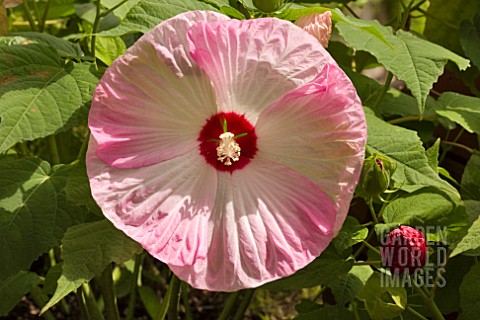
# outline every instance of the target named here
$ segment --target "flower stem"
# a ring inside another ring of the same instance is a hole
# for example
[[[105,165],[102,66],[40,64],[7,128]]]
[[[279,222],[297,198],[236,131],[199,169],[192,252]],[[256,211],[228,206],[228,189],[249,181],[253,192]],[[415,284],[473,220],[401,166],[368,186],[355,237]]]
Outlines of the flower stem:
[[[101,0],[97,0],[96,3],[96,14],[91,33],[91,49],[90,49],[92,57],[94,58],[95,64],[96,66],[96,56],[95,58],[96,52],[96,38],[97,38],[96,34],[98,30],[99,23],[102,16],[101,13]]]
[[[354,262],[353,265],[356,266],[370,265],[375,266],[383,264],[381,260],[372,260],[370,261],[366,261]]]
[[[104,318],[101,312],[100,311],[97,303],[90,287],[89,283],[85,282],[86,283],[83,283],[81,287],[82,297],[82,302],[81,302],[84,306],[84,311],[86,312],[87,318],[88,319],[100,320],[104,320]]]
[[[107,10],[101,14],[101,17],[105,17],[106,16],[121,6],[129,1],[130,0],[124,0],[122,1],[113,7]]]
[[[440,143],[460,148],[465,150],[470,153],[479,153],[479,151],[473,149],[461,144],[455,142],[451,142],[445,141]]]
[[[135,257],[134,268],[130,291],[130,293],[127,311],[126,320],[132,320],[134,316],[137,292],[137,287],[139,276],[140,267],[141,267],[143,259],[143,254],[137,254]]]
[[[115,289],[112,277],[113,268],[111,263],[109,263],[103,272],[100,278],[100,284],[101,290],[103,297],[105,306],[105,310],[107,319],[112,320],[119,320],[120,318],[117,305]]]
[[[442,163],[445,158],[447,154],[451,149],[451,147],[446,147],[442,152],[442,153],[439,159],[439,165]],[[463,134],[465,130],[462,128],[456,136],[451,142],[456,143],[460,138]],[[448,135],[450,132],[449,130],[444,140],[448,140]],[[441,142],[444,143],[448,141],[446,141]]]
[[[255,289],[248,289],[244,294],[240,304],[234,316],[233,320],[239,320],[243,319],[243,316],[245,312],[248,308],[253,297],[255,292]]]
[[[49,7],[50,7],[52,0],[47,0],[42,18],[39,21],[39,32],[43,32],[45,27],[46,21],[48,18]]]
[[[77,156],[77,160],[80,160],[85,154],[87,150],[88,145],[90,137],[90,131],[88,131],[86,136],[85,137],[83,141],[79,152]]]
[[[27,0],[24,0],[22,3],[22,8],[24,12],[25,16],[28,21],[29,24],[32,31],[38,31],[38,29],[36,25],[30,10]]]
[[[158,320],[164,320],[168,313],[168,320],[176,320],[178,317],[173,318],[170,316],[175,316],[177,312],[176,310],[178,306],[178,302],[180,286],[180,281],[173,273],[166,293],[163,300],[158,314],[155,319]],[[171,311],[172,298],[178,300],[174,304],[175,312]]]
[[[239,296],[239,292],[238,291],[230,294],[229,295],[226,301],[221,313],[218,318],[218,320],[226,320],[228,317],[231,311],[236,304]]]
[[[408,311],[413,315],[419,319],[423,320],[427,320],[429,319],[425,317],[409,306],[407,306],[406,309]]]
[[[388,123],[393,124],[398,124],[411,121],[433,120],[431,121],[433,121],[439,118],[438,117],[437,115],[415,115],[413,116],[408,116],[400,118],[395,119],[388,121]]]
[[[50,135],[48,138],[50,150],[51,159],[53,164],[56,165],[56,164],[60,164],[60,159],[57,146],[56,140],[54,135]]]
[[[179,278],[174,275],[173,276],[173,285],[171,282],[170,285],[174,287],[172,287],[170,304],[169,305],[167,313],[168,320],[177,320],[178,318],[178,309],[180,300],[181,282]]]
[[[428,309],[429,309],[431,313],[432,319],[437,320],[445,320],[442,313],[441,312],[438,308],[433,299],[424,289],[415,285],[414,284],[414,289],[419,293]]]
[[[378,224],[379,223],[375,210],[373,206],[373,202],[372,201],[368,201],[368,206],[373,220],[374,224]]]
[[[181,296],[184,308],[185,308],[185,319],[188,320],[193,320],[193,315],[190,307],[189,300],[189,287],[187,283],[183,282],[181,282]]]
[[[393,72],[392,74],[389,70],[388,73],[387,78],[380,94],[377,98],[372,108],[375,112],[377,110],[384,98],[387,92],[390,87],[391,82],[393,78]]]
[[[375,252],[380,256],[381,256],[381,252],[376,248],[369,243],[364,240],[365,241],[362,241],[365,246],[366,246],[370,249]]]

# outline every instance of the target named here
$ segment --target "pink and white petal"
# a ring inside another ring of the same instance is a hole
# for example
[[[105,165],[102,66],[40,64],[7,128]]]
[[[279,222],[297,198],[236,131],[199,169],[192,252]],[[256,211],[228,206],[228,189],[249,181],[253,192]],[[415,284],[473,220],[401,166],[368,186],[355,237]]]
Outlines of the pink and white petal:
[[[216,23],[199,22],[190,29],[188,33],[191,55],[198,65],[207,73],[213,84],[217,98],[217,102],[221,111],[226,112],[233,111],[245,115],[250,122],[255,124],[258,115],[264,108],[287,92],[314,79],[326,63],[336,64],[332,57],[325,50],[316,39],[299,28],[286,21],[269,18],[246,20],[229,20]]]
[[[96,157],[95,152],[97,145],[95,140],[91,137],[87,158],[87,169],[93,197],[101,208],[104,214],[114,225],[140,244],[152,255],[163,262],[184,265],[194,264],[198,259],[205,259],[208,247],[207,229],[211,219],[212,209],[214,205],[217,182],[216,170],[205,163],[204,159],[195,150],[171,160],[149,166],[133,169],[112,168]]]
[[[213,12],[195,11],[182,14],[165,21],[141,38],[107,69],[95,92],[89,117],[89,125],[93,135],[98,143],[97,156],[103,161],[110,165],[121,168],[135,168],[165,161],[186,153],[198,147],[197,136],[207,118],[217,111],[215,96],[209,79],[190,57],[186,36],[188,30],[196,21],[218,21],[229,19],[225,16]]]
[[[334,236],[338,233],[348,212],[349,207],[359,176],[364,157],[364,153],[366,141],[366,125],[362,105],[351,82],[345,74],[338,66],[328,64],[314,81],[292,91],[274,103],[262,112],[257,122],[256,129],[258,140],[258,157],[268,159],[284,165],[311,179],[323,191],[327,194],[336,206],[337,215],[334,230]]]
[[[286,167],[267,160],[257,159],[240,171],[232,174],[219,173],[215,207],[209,223],[208,233],[211,240],[208,252],[205,260],[198,259],[194,266],[169,264],[173,272],[196,288],[219,291],[233,291],[260,286],[264,283],[290,275],[307,265],[327,247],[332,238],[332,230],[335,217],[335,208],[329,197],[307,178]]]

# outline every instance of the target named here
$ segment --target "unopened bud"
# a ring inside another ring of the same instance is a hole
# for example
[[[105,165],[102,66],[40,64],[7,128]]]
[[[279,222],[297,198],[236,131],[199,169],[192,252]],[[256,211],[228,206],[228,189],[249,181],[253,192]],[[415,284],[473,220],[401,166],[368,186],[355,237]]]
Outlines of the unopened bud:
[[[426,240],[424,234],[418,230],[408,226],[400,226],[400,227],[390,232],[385,242],[381,248],[382,264],[396,274],[402,274],[406,269],[411,274],[417,269],[421,268],[425,265],[428,249]]]
[[[283,6],[285,1],[281,0],[253,0],[253,4],[256,8],[265,13],[271,13],[280,10]]]
[[[391,177],[394,173],[396,169],[396,163],[386,157],[375,154],[367,158],[366,158],[363,165],[359,183],[356,191],[358,196],[364,197],[367,201],[371,201],[373,198],[378,197],[389,188]]]

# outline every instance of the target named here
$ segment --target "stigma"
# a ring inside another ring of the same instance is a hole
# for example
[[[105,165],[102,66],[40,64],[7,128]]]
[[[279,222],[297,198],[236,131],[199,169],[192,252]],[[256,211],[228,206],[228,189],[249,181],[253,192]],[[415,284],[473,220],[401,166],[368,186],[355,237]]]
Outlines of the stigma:
[[[234,138],[234,134],[230,132],[223,132],[219,137],[221,140],[218,147],[216,148],[217,154],[217,160],[223,163],[227,166],[232,165],[232,161],[238,161],[240,156],[241,149],[239,145]]]

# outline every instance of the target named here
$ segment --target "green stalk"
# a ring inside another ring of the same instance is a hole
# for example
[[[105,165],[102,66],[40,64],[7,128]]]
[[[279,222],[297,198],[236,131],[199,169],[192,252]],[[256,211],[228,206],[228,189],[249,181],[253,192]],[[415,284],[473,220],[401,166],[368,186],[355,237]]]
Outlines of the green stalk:
[[[414,289],[419,293],[423,300],[425,304],[432,314],[432,319],[437,320],[445,320],[444,316],[438,308],[433,299],[424,289],[415,285],[414,284]]]
[[[57,146],[56,140],[54,135],[50,135],[48,138],[50,149],[50,153],[52,160],[52,162],[54,165],[61,164]]]
[[[96,40],[97,36],[96,35],[101,17],[102,17],[101,12],[101,0],[97,0],[96,3],[96,13],[94,23],[92,28],[91,43],[91,52],[92,56],[95,60],[95,65],[96,63],[96,56],[95,58],[96,52]]]
[[[218,318],[218,320],[226,320],[230,314],[231,311],[236,304],[239,296],[239,292],[238,291],[236,292],[230,293]]]
[[[168,307],[167,314],[168,320],[177,320],[178,318],[178,311],[180,299],[180,294],[181,282],[175,275],[171,275],[174,277],[174,281],[172,285],[171,298],[170,303]]]
[[[375,211],[373,206],[373,202],[372,201],[368,201],[368,204],[369,210],[371,214],[374,224],[378,224],[379,222]]]
[[[109,9],[101,14],[101,17],[105,17],[106,16],[124,4],[130,0],[123,0],[123,1],[119,3],[113,7]]]
[[[31,295],[34,301],[40,309],[48,302],[48,298],[47,296],[43,294],[42,289],[35,285],[31,287],[30,292]],[[55,320],[55,318],[51,312],[52,311],[46,310],[42,315],[45,319],[50,320]]]
[[[47,0],[46,4],[45,5],[45,10],[43,14],[43,15],[39,21],[39,31],[42,32],[43,32],[45,27],[46,21],[48,18],[49,7],[50,7],[52,0]]]
[[[112,275],[113,270],[112,263],[109,263],[102,273],[99,279],[101,291],[104,300],[106,317],[110,320],[120,320],[117,304],[116,294],[114,285]]]
[[[381,256],[381,252],[376,248],[369,243],[364,240],[361,242],[370,249],[375,252],[380,256]]]
[[[143,254],[137,254],[135,257],[134,268],[132,280],[131,285],[130,294],[127,312],[126,319],[127,320],[132,320],[134,316],[135,307],[136,301],[137,288],[139,277],[139,273],[143,258]]]
[[[254,295],[255,291],[255,289],[248,289],[244,294],[240,304],[234,316],[233,320],[239,320],[243,319],[244,314],[246,310],[247,310]]]
[[[89,320],[104,320],[104,318],[99,308],[91,289],[89,283],[86,282],[81,285],[83,299],[82,300],[85,306],[85,311],[87,312],[87,316]]]
[[[83,141],[79,152],[77,156],[77,160],[79,160],[85,156],[88,146],[90,137],[90,131],[88,131],[86,136],[85,137]]]
[[[24,12],[25,16],[28,21],[29,24],[32,31],[38,31],[38,29],[36,25],[30,10],[27,0],[24,0],[22,3],[22,8]]]
[[[442,163],[445,158],[447,154],[451,149],[451,147],[446,147],[442,152],[442,153],[439,159],[439,165]],[[464,133],[465,129],[463,127],[456,136],[451,142],[456,143],[460,138],[463,133]],[[451,131],[448,131],[446,136],[444,140],[449,140],[448,139],[448,133]],[[445,141],[444,142],[441,143],[445,143]]]
[[[159,312],[156,317],[155,320],[164,320],[171,308],[170,306],[173,299],[177,298],[178,299],[179,298],[174,295],[178,296],[178,292],[180,288],[180,281],[173,273],[168,287],[168,288],[161,305]],[[177,318],[170,318],[170,312],[169,314],[169,320],[174,320]],[[179,303],[175,303],[175,308],[177,308],[178,304]]]
[[[461,144],[455,142],[451,142],[445,141],[440,143],[451,146],[460,148],[467,151],[468,152],[472,154],[477,153],[478,155],[479,151],[473,149]]]
[[[380,94],[377,98],[372,108],[375,112],[377,110],[384,98],[386,94],[390,87],[391,82],[393,78],[393,74],[389,71],[388,72],[387,78]]]
[[[408,307],[407,305],[406,310],[416,317],[421,320],[427,320],[429,319],[425,317],[409,306]]]
[[[418,121],[427,120],[431,120],[433,121],[438,119],[438,116],[436,115],[417,115],[413,116],[408,116],[400,118],[395,119],[388,121],[388,123],[393,124],[398,124],[411,121]]]
[[[185,319],[188,320],[193,320],[193,315],[190,307],[189,300],[189,287],[187,283],[183,282],[181,282],[181,296],[182,300],[185,310]]]

